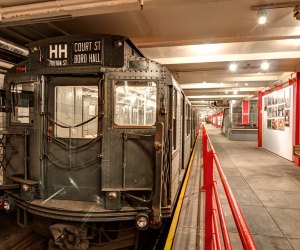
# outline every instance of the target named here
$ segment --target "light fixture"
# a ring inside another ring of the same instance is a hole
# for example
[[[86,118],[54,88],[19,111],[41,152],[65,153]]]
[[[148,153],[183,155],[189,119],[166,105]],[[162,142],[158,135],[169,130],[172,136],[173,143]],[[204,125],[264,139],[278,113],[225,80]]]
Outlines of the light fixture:
[[[117,194],[116,192],[109,192],[108,195],[109,200],[116,200],[118,195]]]
[[[22,185],[22,189],[24,192],[28,192],[30,188],[29,185],[25,184]]]
[[[135,221],[136,225],[136,228],[140,230],[144,230],[148,229],[149,225],[149,216],[145,213],[141,213],[139,214],[138,214]]]
[[[258,24],[263,25],[267,22],[266,10],[265,12],[265,10],[262,10],[258,11]]]
[[[264,62],[261,64],[261,68],[263,71],[267,71],[269,68],[269,63],[268,62]]]
[[[232,63],[229,65],[229,69],[231,72],[235,72],[237,69],[237,64],[236,63]]]
[[[15,210],[16,206],[16,204],[14,200],[10,198],[8,198],[4,200],[3,203],[3,210],[8,213],[9,213]]]
[[[248,84],[249,83],[245,82],[245,86],[248,86]]]
[[[267,16],[262,14],[269,10],[271,10],[285,8],[293,8],[293,15],[296,20],[300,21],[300,6],[299,1],[288,1],[290,2],[280,3],[272,3],[263,5],[251,6],[251,10],[256,11],[258,11],[258,16]],[[263,21],[263,18],[262,19]]]
[[[234,90],[233,93],[235,95],[239,94],[238,93],[238,90]]]
[[[238,86],[240,84],[237,82],[236,81],[235,86]]]

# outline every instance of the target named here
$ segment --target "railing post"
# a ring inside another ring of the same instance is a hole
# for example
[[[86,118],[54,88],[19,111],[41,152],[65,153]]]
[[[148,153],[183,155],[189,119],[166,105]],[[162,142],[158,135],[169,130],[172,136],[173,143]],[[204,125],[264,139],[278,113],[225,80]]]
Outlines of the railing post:
[[[205,185],[206,195],[205,218],[205,250],[211,250],[212,248],[212,238],[213,228],[212,230],[213,224],[213,152],[212,150],[206,153],[206,166],[205,173],[204,173],[206,181]]]
[[[203,165],[203,174],[204,172],[203,179],[203,185],[201,189],[201,191],[205,191],[206,182],[205,171],[206,173],[207,159],[207,147],[208,139],[206,131],[204,125],[202,128],[202,149]]]

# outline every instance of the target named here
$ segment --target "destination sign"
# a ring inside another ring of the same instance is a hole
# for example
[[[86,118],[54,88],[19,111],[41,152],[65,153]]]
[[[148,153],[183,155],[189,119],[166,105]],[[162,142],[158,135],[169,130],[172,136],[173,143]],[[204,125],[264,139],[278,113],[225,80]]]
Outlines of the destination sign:
[[[101,64],[101,40],[94,41],[78,41],[70,43],[66,43],[50,44],[48,46],[47,61],[45,65],[53,67],[66,66],[72,65],[93,64]]]
[[[101,63],[101,41],[81,41],[79,42],[73,42],[73,53],[72,64],[97,64]]]

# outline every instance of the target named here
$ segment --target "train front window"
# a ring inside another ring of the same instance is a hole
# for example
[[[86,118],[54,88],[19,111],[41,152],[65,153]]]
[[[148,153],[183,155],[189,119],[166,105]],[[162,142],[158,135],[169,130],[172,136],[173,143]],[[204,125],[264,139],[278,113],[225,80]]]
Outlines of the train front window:
[[[152,82],[126,81],[118,81],[115,85],[115,97],[114,118],[114,122],[116,125],[127,126],[151,126],[155,124],[156,120],[156,104],[157,92],[156,83]]]
[[[56,86],[55,89],[55,136],[62,138],[93,138],[97,137],[98,125],[98,121],[97,117],[98,111],[98,86]]]
[[[11,123],[18,124],[33,124],[34,118],[34,85],[35,84],[32,83],[28,84],[15,84],[11,85]]]

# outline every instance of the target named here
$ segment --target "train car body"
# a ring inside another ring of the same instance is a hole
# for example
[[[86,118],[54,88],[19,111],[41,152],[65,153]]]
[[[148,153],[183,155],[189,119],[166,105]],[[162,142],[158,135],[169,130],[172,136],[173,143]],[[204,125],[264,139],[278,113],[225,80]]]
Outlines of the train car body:
[[[0,131],[5,153],[3,164],[4,168],[4,182],[1,187],[5,190],[6,208],[10,209],[15,204],[19,211],[60,221],[79,223],[104,223],[126,221],[136,221],[138,228],[143,229],[149,225],[158,226],[163,218],[170,217],[177,197],[190,155],[193,138],[191,105],[170,73],[165,67],[144,57],[127,37],[113,35],[97,35],[93,36],[69,36],[46,39],[28,44],[29,56],[28,60],[14,67],[6,74],[4,88],[1,93],[6,97],[1,111],[6,118],[5,130]]]

